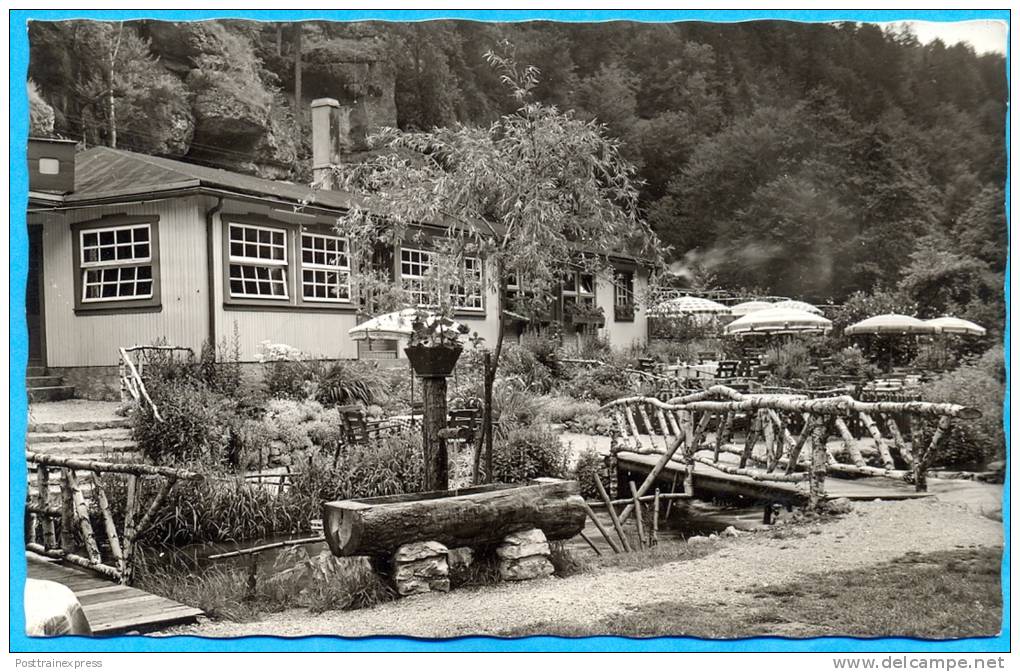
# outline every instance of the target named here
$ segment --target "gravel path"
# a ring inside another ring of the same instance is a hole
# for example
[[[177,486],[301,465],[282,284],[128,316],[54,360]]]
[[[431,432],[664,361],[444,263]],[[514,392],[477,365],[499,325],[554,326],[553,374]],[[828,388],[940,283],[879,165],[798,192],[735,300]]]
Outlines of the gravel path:
[[[792,581],[804,572],[824,572],[859,568],[890,560],[909,552],[927,552],[979,546],[1002,546],[1002,524],[983,516],[980,511],[949,496],[945,502],[936,499],[856,503],[854,512],[831,523],[785,527],[714,541],[715,551],[701,558],[638,570],[608,569],[561,579],[556,578],[411,597],[364,610],[313,615],[303,610],[292,610],[250,623],[210,622],[165,633],[223,637],[253,635],[302,636],[322,634],[354,637],[385,634],[431,637],[450,637],[481,634],[498,635],[512,627],[534,625],[540,635],[542,622],[590,627],[606,616],[653,602],[682,601],[697,606],[737,608],[753,599],[745,589]]]

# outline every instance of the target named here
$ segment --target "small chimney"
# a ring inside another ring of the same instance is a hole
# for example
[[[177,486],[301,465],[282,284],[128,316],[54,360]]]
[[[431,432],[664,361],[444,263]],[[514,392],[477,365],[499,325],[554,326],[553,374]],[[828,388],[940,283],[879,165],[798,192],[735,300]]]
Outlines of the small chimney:
[[[313,178],[316,183],[321,182],[324,188],[330,189],[334,187],[329,166],[353,159],[352,155],[368,149],[367,139],[371,125],[366,100],[357,100],[349,105],[341,105],[338,100],[331,98],[319,98],[311,102],[312,120],[312,158]]]
[[[312,158],[313,180],[327,189],[333,189],[333,182],[330,166],[339,163],[343,155],[349,151],[349,108],[343,108],[335,98],[320,98],[311,102],[312,118]]]
[[[29,138],[28,149],[29,191],[65,194],[73,192],[75,187],[75,155],[76,141],[44,138]]]

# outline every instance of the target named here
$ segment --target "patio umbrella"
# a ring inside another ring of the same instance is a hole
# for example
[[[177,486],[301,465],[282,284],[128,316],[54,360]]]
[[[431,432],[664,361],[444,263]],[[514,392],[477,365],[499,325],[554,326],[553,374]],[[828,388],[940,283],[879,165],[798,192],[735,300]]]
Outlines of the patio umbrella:
[[[937,332],[935,327],[917,318],[905,315],[890,313],[871,317],[849,326],[844,330],[844,334],[849,335],[874,334],[929,334]]]
[[[352,328],[348,332],[353,340],[388,339],[398,339],[407,338],[413,331],[412,325],[418,309],[409,308],[394,312],[380,315]],[[454,323],[444,330],[457,332],[459,325]],[[437,316],[433,315],[428,320],[437,319]]]
[[[795,300],[785,300],[772,304],[774,306],[772,307],[796,310],[802,311],[819,315],[823,315],[823,311],[817,307],[807,302]]]
[[[730,307],[731,314],[735,316],[740,317],[756,311],[774,308],[776,304],[760,300],[752,300],[736,304]]]
[[[959,318],[951,317],[941,317],[924,321],[929,325],[935,327],[938,333],[982,336],[986,335],[986,329],[977,324],[970,321]]]
[[[731,315],[729,307],[708,299],[690,296],[683,296],[661,302],[647,311],[648,317],[678,317],[686,315]]]
[[[799,310],[776,308],[770,308],[750,313],[733,321],[724,328],[724,333],[728,335],[802,333],[823,333],[831,328],[832,322],[822,316]]]

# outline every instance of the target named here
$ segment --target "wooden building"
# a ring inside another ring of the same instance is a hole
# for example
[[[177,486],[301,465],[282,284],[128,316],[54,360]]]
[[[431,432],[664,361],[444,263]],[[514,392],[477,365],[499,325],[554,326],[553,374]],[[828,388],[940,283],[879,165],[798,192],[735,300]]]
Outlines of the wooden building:
[[[28,217],[30,258],[27,297],[30,365],[76,389],[79,397],[111,397],[117,394],[118,348],[161,341],[199,351],[204,342],[220,343],[238,333],[242,361],[254,361],[262,341],[282,343],[323,358],[357,358],[360,349],[347,333],[360,320],[352,296],[349,270],[351,241],[338,236],[333,226],[338,216],[357,201],[351,194],[273,180],[122,150],[96,147],[77,153],[68,141],[31,139],[29,151],[30,189]],[[597,331],[621,348],[647,340],[646,321],[632,303],[647,281],[647,272],[635,260],[622,257],[612,260],[624,282],[575,274],[565,285],[560,307],[576,302],[603,307],[606,323]],[[343,127],[330,118],[340,106],[330,99],[313,103],[313,153],[318,171],[334,157],[331,149],[341,145]],[[456,317],[491,343],[501,327],[494,298],[481,293],[465,297]],[[428,251],[405,246],[392,250],[394,281],[411,284],[429,267]],[[399,356],[399,351],[369,353],[363,347],[361,356]],[[474,260],[470,272],[488,272],[482,260]]]

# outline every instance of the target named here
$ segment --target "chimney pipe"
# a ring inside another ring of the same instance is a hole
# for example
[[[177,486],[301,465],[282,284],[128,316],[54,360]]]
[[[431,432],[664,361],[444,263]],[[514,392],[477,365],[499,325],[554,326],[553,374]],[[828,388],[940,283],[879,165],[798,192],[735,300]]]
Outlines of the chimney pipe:
[[[313,180],[317,183],[321,183],[323,188],[330,189],[334,187],[330,166],[340,163],[343,155],[350,151],[350,108],[342,106],[335,98],[320,98],[311,102],[312,120],[312,158]]]

